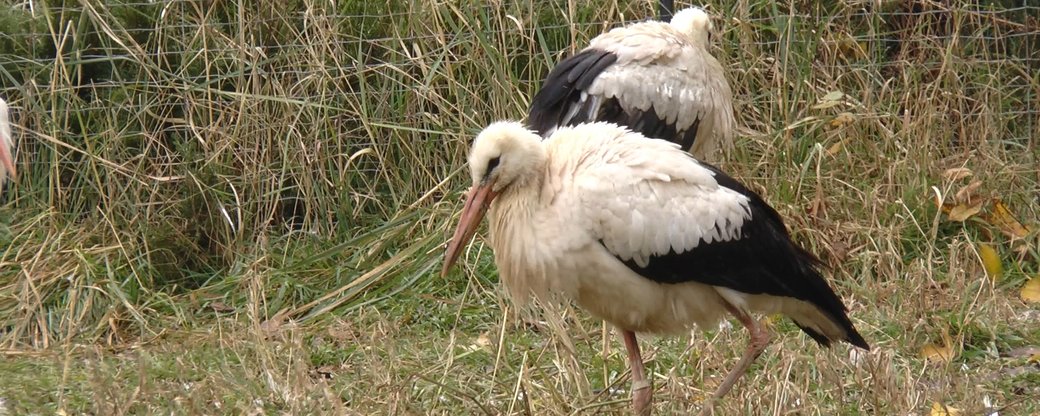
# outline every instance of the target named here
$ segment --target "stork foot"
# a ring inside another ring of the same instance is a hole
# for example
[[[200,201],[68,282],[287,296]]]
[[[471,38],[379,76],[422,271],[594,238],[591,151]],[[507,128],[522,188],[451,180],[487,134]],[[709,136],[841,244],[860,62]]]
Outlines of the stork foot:
[[[651,383],[647,380],[643,380],[639,381],[633,381],[632,386],[632,398],[634,413],[639,416],[651,416],[651,411],[652,395],[653,391]]]
[[[728,393],[741,376],[745,374],[755,359],[762,354],[771,341],[771,336],[766,328],[742,311],[727,303],[726,307],[750,332],[750,341],[748,347],[735,367],[730,371],[714,393],[706,402],[700,414],[702,416],[714,415],[714,404]]]
[[[622,330],[622,334],[628,355],[629,363],[631,369],[632,379],[632,398],[634,413],[638,416],[650,416],[652,407],[652,383],[645,376],[645,370],[642,361],[636,337],[634,332],[626,330]]]

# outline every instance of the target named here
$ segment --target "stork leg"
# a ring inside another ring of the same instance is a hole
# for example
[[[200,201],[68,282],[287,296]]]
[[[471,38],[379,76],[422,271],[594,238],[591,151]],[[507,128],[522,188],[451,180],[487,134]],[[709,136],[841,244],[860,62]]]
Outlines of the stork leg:
[[[714,403],[726,395],[741,376],[746,373],[752,363],[765,349],[771,341],[771,334],[758,322],[741,310],[726,302],[725,307],[732,314],[750,331],[750,341],[748,347],[736,365],[729,373],[705,405],[700,415],[712,415]]]
[[[629,364],[631,369],[632,379],[632,398],[635,414],[641,416],[649,416],[651,413],[652,391],[652,384],[645,376],[645,371],[635,333],[627,330],[622,330],[622,334],[628,355]]]

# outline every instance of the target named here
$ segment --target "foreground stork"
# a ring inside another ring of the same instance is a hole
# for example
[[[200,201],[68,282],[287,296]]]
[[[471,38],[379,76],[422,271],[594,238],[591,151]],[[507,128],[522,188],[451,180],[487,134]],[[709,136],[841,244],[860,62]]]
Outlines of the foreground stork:
[[[734,127],[732,93],[721,65],[709,52],[709,35],[713,28],[708,14],[699,8],[688,8],[676,13],[669,22],[648,21],[616,28],[593,39],[587,48],[561,62],[549,73],[532,101],[527,120],[528,125],[544,137],[549,137],[557,128],[593,121],[607,121],[626,126],[648,137],[673,141],[702,160],[714,160],[716,150],[731,146]],[[671,2],[660,3],[661,19],[671,16]]]
[[[865,349],[870,348],[846,316],[846,307],[817,270],[818,259],[792,242],[779,214],[756,194],[710,165],[700,163],[675,145],[662,140],[653,140],[614,124],[600,122],[560,128],[546,141],[517,122],[498,122],[487,127],[475,140],[469,158],[472,182],[458,226],[448,248],[442,274],[447,273],[477,229],[482,217],[488,212],[491,244],[501,279],[514,299],[521,303],[533,295],[545,299],[554,294],[563,295],[621,330],[632,370],[634,405],[638,414],[649,414],[652,390],[646,379],[635,332],[680,333],[696,325],[711,325],[730,313],[751,332],[750,345],[704,408],[709,413],[713,401],[724,396],[771,340],[768,330],[751,317],[750,313],[783,313],[822,346],[841,340]]]
[[[12,178],[15,178],[16,174],[15,166],[13,162],[12,152],[13,142],[9,120],[8,107],[7,102],[0,98],[0,184],[2,186],[8,175]]]

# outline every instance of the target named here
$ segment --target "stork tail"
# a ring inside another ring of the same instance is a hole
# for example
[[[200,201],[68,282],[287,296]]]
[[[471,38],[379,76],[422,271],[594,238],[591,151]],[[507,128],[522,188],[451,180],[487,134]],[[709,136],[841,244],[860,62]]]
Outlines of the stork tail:
[[[659,20],[663,22],[670,22],[672,18],[674,10],[674,0],[659,0]]]

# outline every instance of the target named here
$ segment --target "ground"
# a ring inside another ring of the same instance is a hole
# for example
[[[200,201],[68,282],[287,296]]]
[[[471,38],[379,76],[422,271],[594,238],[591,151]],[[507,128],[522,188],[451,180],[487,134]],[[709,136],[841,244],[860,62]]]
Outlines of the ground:
[[[578,309],[521,309],[503,297],[483,230],[447,278],[437,273],[468,179],[463,160],[473,135],[493,119],[519,119],[547,68],[611,24],[653,14],[650,2],[506,2],[498,9],[479,2],[410,2],[407,10],[390,10],[390,3],[345,1],[326,4],[297,0],[278,10],[253,10],[233,2],[76,6],[44,13],[17,6],[0,11],[0,20],[12,35],[0,38],[0,91],[13,106],[19,175],[0,196],[0,414],[627,414],[629,378],[619,334]],[[765,316],[776,340],[718,407],[718,414],[1040,415],[1040,305],[1023,289],[1038,282],[1040,203],[1040,67],[1036,6],[953,6],[923,1],[879,2],[878,11],[858,2],[719,2],[711,8],[720,31],[715,49],[734,88],[739,129],[735,148],[718,165],[761,195],[783,215],[798,243],[822,257],[828,279],[849,307],[849,316],[873,349],[861,353],[844,344],[822,349],[782,317]],[[655,414],[695,413],[744,349],[748,335],[733,321],[676,337],[640,337],[655,390]]]

